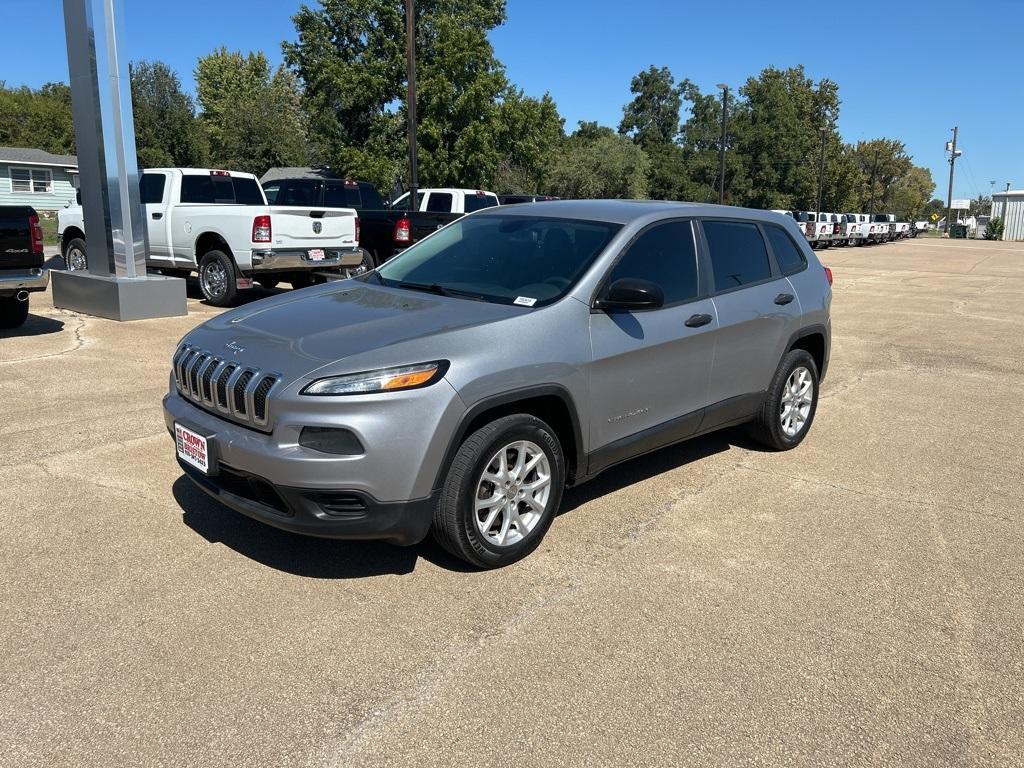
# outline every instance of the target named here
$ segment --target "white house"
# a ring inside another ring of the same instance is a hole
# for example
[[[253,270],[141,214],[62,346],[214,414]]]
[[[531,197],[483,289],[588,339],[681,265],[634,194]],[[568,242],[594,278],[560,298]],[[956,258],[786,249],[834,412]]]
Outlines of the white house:
[[[56,211],[75,199],[76,191],[79,185],[77,159],[74,155],[56,155],[37,149],[0,146],[0,205],[28,205],[39,211]]]

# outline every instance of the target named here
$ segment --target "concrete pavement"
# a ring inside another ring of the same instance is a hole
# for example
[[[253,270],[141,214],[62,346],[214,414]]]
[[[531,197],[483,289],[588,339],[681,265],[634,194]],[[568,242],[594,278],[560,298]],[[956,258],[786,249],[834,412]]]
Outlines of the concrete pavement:
[[[820,254],[835,274],[833,359],[812,432],[799,449],[781,455],[759,451],[737,431],[708,437],[635,460],[570,493],[541,550],[519,565],[487,574],[467,570],[429,543],[411,549],[308,539],[269,529],[221,507],[194,489],[179,471],[159,412],[173,348],[183,333],[218,311],[190,299],[190,317],[121,324],[52,309],[48,296],[33,296],[33,315],[26,327],[0,341],[0,766],[254,766],[791,765],[1012,766],[1024,755],[1024,448],[1024,245],[1009,243],[917,240]]]

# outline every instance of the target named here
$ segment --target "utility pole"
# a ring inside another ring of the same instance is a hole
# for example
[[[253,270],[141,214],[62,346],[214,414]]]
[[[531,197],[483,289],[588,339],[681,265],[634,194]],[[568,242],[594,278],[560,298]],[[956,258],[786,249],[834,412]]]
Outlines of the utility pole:
[[[725,155],[727,135],[727,103],[729,86],[721,83],[717,86],[722,89],[722,105],[721,134],[719,158],[719,196],[718,201],[719,205],[724,205],[725,165]]]
[[[950,169],[947,199],[946,230],[946,234],[948,237],[951,231],[952,200],[955,163],[957,152],[958,126],[953,128],[953,138],[951,143],[946,146],[950,148]]]
[[[819,164],[819,171],[816,212],[820,214],[821,212],[823,185],[824,164],[827,130],[824,126],[820,128],[821,138],[821,148]]]
[[[407,107],[410,179],[409,202],[410,210],[417,210],[418,179],[417,146],[416,130],[417,126],[416,105],[416,75],[415,52],[415,21],[414,0],[405,0],[406,22],[407,93]]]
[[[870,193],[869,214],[873,219],[874,211],[875,194],[874,185],[877,171],[879,156],[879,150],[876,146],[870,184]]]

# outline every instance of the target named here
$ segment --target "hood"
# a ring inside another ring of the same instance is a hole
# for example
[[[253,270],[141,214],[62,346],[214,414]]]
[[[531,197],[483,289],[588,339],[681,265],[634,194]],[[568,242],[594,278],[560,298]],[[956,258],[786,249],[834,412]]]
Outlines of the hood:
[[[287,293],[226,312],[200,326],[187,336],[185,341],[240,364],[278,373],[291,380],[310,374],[322,367],[362,353],[523,314],[523,308],[369,285],[358,281],[339,281],[320,287]],[[394,361],[383,355],[381,365],[421,362],[417,360]]]

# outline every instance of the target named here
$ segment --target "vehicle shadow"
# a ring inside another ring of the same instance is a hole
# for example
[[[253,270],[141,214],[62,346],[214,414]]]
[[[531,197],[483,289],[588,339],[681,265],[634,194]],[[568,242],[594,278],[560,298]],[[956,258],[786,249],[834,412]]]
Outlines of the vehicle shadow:
[[[346,541],[316,538],[283,531],[251,519],[224,506],[194,486],[183,474],[172,485],[172,494],[183,512],[183,523],[210,543],[219,543],[267,567],[300,576],[323,579],[351,579],[391,574],[398,575],[412,573],[420,557],[450,571],[475,572],[474,568],[444,551],[430,538],[413,547],[401,547],[375,541]]]
[[[566,490],[558,515],[564,515],[600,497],[646,480],[658,475],[728,450],[732,447],[748,448],[752,444],[748,442],[742,428],[730,428],[674,445],[663,448],[614,466],[583,485]]]
[[[0,338],[10,338],[47,335],[57,333],[64,329],[65,325],[63,321],[48,317],[30,314],[24,324],[17,328],[9,329],[0,329]]]

